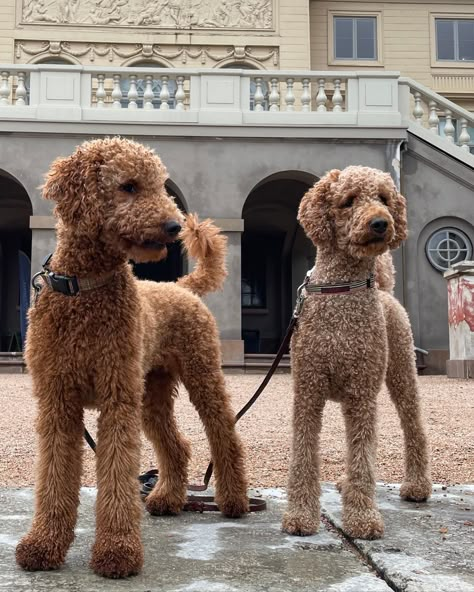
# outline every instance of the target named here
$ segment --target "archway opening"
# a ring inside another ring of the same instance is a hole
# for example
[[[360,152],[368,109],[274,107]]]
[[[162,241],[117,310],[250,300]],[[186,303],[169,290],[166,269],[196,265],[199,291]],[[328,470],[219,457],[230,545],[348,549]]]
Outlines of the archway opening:
[[[183,253],[181,241],[176,241],[168,246],[168,254],[166,258],[159,262],[143,263],[133,264],[134,273],[138,278],[160,282],[174,282],[185,273],[187,263]],[[167,181],[166,188],[169,195],[173,196],[178,207],[184,214],[186,212],[183,199],[178,189],[171,181]]]
[[[243,209],[244,231],[242,238],[242,279],[241,283],[242,325],[242,336],[245,353],[272,354],[276,353],[292,314],[298,286],[302,281],[307,270],[314,264],[315,248],[305,235],[297,220],[297,211],[302,197],[313,184],[316,178],[309,174],[290,171],[271,176],[257,185],[248,196]]]
[[[29,220],[32,213],[32,205],[26,190],[15,178],[5,171],[0,170],[0,351],[22,351],[24,335],[26,330],[26,312],[28,307],[30,275],[31,271],[31,239],[32,235],[29,225]]]

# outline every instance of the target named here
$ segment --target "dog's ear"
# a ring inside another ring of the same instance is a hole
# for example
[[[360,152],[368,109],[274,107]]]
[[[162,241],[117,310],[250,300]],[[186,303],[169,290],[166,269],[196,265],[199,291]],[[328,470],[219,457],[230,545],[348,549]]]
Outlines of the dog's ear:
[[[84,215],[85,203],[87,196],[95,195],[97,190],[97,173],[98,169],[94,162],[89,162],[88,159],[81,158],[82,154],[79,149],[69,157],[55,159],[47,174],[42,190],[44,199],[56,201],[55,212],[67,226],[76,225]]]
[[[339,177],[341,171],[334,169],[329,172],[308,191],[301,201],[298,213],[298,219],[306,234],[316,246],[333,241],[333,233],[332,224],[329,216],[330,202],[328,195],[332,185]]]
[[[390,243],[390,249],[394,249],[400,246],[400,245],[407,237],[408,233],[407,224],[406,203],[406,199],[401,194],[397,192],[391,208],[390,209],[394,222],[395,234],[393,239]]]

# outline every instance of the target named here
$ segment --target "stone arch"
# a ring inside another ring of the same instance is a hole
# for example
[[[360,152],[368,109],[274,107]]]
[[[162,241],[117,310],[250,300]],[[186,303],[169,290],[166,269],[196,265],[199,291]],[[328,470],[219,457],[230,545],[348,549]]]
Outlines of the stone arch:
[[[27,300],[29,296],[29,282],[31,271],[31,231],[29,227],[30,216],[32,215],[32,202],[23,184],[14,176],[7,171],[0,169],[0,351],[17,351],[22,349],[26,319]],[[20,291],[26,300],[19,298]],[[25,258],[19,254],[24,252]]]
[[[294,305],[297,287],[302,281],[307,270],[314,264],[315,250],[297,222],[297,211],[301,198],[317,179],[314,175],[303,171],[279,171],[260,180],[249,193],[243,207],[244,231],[242,239],[242,323],[244,344],[247,353],[271,354],[276,352],[289,322]]]
[[[67,57],[62,56],[55,56],[48,52],[44,52],[35,56],[28,62],[36,64],[67,65],[81,65],[81,62],[77,58],[68,55]]]
[[[134,264],[133,267],[135,275],[140,279],[146,279],[156,281],[175,281],[187,272],[188,264],[182,249],[181,243],[178,241],[168,246],[168,253],[167,258],[159,262]],[[185,214],[188,210],[186,202],[180,189],[172,180],[168,179],[166,183],[166,188],[169,194],[174,198],[176,203],[180,210]]]
[[[236,59],[233,57],[229,57],[231,58],[226,58],[216,63],[213,67],[214,68],[229,69],[233,68],[238,69],[249,69],[266,70],[265,66],[255,59],[250,57],[246,57],[243,59]]]

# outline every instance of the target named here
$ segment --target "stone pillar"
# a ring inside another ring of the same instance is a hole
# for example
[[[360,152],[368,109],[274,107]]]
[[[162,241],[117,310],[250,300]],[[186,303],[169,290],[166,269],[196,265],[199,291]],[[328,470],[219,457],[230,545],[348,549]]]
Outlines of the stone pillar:
[[[215,224],[220,227],[228,239],[228,245],[227,268],[228,274],[222,291],[207,295],[204,299],[215,317],[219,327],[222,347],[223,364],[228,365],[242,365],[244,361],[244,344],[241,333],[241,237],[244,227],[244,221],[240,219],[214,219]]]
[[[465,261],[454,265],[452,269],[448,270],[444,275],[448,283],[448,311],[450,358],[447,362],[447,377],[452,378],[474,378],[474,261]]]

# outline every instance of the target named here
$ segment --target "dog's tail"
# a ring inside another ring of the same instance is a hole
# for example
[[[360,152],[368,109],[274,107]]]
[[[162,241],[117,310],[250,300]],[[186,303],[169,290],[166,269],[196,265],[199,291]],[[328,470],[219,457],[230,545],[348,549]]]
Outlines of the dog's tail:
[[[189,214],[186,218],[185,226],[180,236],[183,242],[186,251],[192,259],[196,259],[195,267],[189,274],[178,279],[177,284],[190,290],[200,296],[217,290],[221,288],[227,275],[226,265],[227,239],[209,219],[200,222],[197,215]]]
[[[390,293],[393,294],[395,283],[395,270],[391,253],[388,251],[376,258],[375,271],[375,277],[377,288]]]

